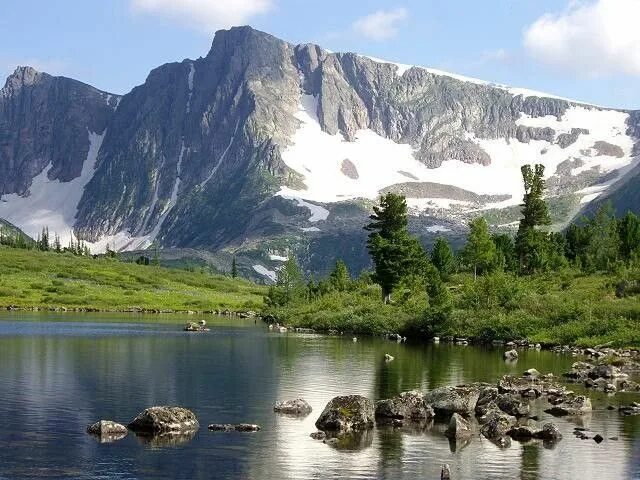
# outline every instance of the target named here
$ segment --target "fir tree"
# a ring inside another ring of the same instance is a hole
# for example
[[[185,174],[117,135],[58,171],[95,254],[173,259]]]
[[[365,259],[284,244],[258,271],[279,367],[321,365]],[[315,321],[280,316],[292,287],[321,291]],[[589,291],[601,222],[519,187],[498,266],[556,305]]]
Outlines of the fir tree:
[[[442,237],[439,237],[434,244],[430,258],[432,263],[438,271],[443,279],[447,279],[450,274],[453,270],[454,264],[454,257],[453,252],[447,240]]]
[[[532,273],[543,268],[546,264],[548,249],[548,234],[540,228],[551,224],[547,205],[543,197],[545,188],[544,175],[544,166],[538,163],[533,169],[530,164],[521,167],[525,191],[522,208],[522,216],[516,238],[515,247],[522,273]]]
[[[334,290],[341,291],[345,291],[349,289],[351,282],[351,278],[347,267],[344,261],[340,260],[337,260],[333,272],[329,276],[329,283]]]
[[[620,255],[625,261],[629,261],[640,252],[640,219],[633,213],[629,211],[623,218],[619,219],[617,228],[618,232],[620,249]]]

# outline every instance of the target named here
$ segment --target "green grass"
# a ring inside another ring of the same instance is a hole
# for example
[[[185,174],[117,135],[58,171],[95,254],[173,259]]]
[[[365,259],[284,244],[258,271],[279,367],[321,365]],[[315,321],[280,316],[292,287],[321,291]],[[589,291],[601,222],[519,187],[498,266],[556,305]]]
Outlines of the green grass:
[[[220,309],[241,310],[262,308],[265,288],[243,280],[216,275],[121,262],[115,259],[79,257],[71,255],[10,248],[0,246],[0,308],[9,306],[49,308],[62,307],[120,311],[134,308],[164,310],[189,310],[200,311]]]
[[[449,309],[437,316],[429,309],[426,297],[413,298],[407,302],[398,301],[399,295],[395,293],[396,303],[392,305],[383,305],[380,299],[380,290],[374,286],[358,287],[350,292],[333,292],[310,302],[300,301],[270,311],[286,324],[325,331],[329,329],[362,334],[374,334],[400,332],[414,338],[419,335],[462,336],[484,341],[523,339],[548,344],[572,344],[588,346],[609,343],[616,346],[640,346],[640,299],[638,295],[619,298],[614,294],[620,278],[639,275],[638,271],[615,274],[585,274],[575,269],[529,277],[519,277],[500,273],[478,278],[475,282],[470,274],[454,275],[447,284],[450,295]]]

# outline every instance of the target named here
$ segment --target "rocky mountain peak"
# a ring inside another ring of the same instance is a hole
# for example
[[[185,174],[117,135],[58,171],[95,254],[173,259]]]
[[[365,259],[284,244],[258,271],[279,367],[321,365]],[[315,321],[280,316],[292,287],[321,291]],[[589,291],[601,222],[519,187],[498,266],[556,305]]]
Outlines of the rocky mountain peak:
[[[52,77],[45,73],[40,72],[29,66],[18,66],[12,74],[7,79],[4,88],[0,91],[6,95],[12,95],[19,89],[23,87],[37,84],[46,79],[50,79]]]

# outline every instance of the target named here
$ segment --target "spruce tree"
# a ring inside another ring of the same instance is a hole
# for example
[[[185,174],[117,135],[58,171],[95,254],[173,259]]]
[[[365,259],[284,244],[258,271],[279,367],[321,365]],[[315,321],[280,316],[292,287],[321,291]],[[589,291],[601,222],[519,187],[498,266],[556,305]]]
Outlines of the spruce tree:
[[[614,265],[618,258],[619,248],[618,226],[615,218],[615,214],[611,203],[607,202],[599,208],[593,218],[589,219],[586,227],[588,231],[589,242],[586,249],[587,263],[590,268],[600,270],[610,270]]]
[[[443,279],[447,278],[453,270],[454,262],[454,254],[447,240],[442,237],[438,237],[433,247],[430,258],[431,262],[438,271]]]
[[[532,273],[543,268],[546,264],[549,245],[547,232],[540,228],[551,224],[548,208],[543,197],[545,188],[544,175],[544,165],[538,164],[533,168],[529,165],[525,165],[521,168],[524,184],[525,193],[523,198],[522,213],[515,244],[521,272],[526,273]]]
[[[375,266],[374,279],[382,288],[383,302],[388,303],[391,299],[391,293],[403,277],[414,274],[424,274],[425,269],[429,262],[424,250],[417,239],[410,236],[407,229],[408,221],[407,207],[405,197],[391,192],[382,196],[379,205],[373,207],[374,214],[370,216],[371,222],[365,228],[369,233],[367,244],[367,248]]]
[[[236,258],[235,256],[232,258],[231,273],[232,278],[237,278],[238,273],[237,266]]]

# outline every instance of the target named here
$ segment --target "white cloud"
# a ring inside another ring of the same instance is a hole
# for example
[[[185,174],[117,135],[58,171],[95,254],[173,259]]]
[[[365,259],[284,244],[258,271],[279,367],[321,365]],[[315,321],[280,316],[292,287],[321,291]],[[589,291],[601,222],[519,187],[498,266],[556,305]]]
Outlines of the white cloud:
[[[557,68],[591,76],[600,76],[618,74],[640,76],[640,29],[637,24],[640,17],[640,0],[604,0],[578,1],[572,0],[564,12],[552,14],[545,14],[528,27],[524,33],[524,44],[529,53],[537,60]]]
[[[357,20],[352,25],[353,30],[359,34],[373,40],[385,40],[393,37],[397,34],[400,25],[408,16],[408,11],[404,8],[398,8],[390,10],[379,10]]]
[[[191,26],[209,33],[221,28],[226,28],[231,26],[245,23],[253,16],[265,13],[272,7],[272,0],[131,0],[131,5],[135,11],[157,14],[169,19],[177,21],[187,26]]]

